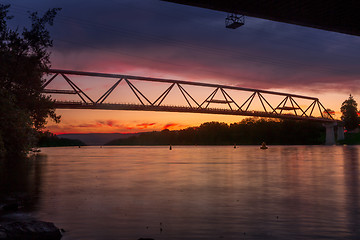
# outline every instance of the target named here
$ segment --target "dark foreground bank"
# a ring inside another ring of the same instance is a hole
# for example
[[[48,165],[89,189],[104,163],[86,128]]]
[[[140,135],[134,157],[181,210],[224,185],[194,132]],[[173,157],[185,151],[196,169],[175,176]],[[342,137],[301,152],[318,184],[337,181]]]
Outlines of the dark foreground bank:
[[[15,240],[22,239],[26,240],[31,239],[50,240],[59,240],[62,236],[62,231],[53,223],[37,219],[31,214],[38,203],[42,185],[41,184],[41,178],[43,169],[43,165],[46,161],[46,157],[41,155],[34,155],[29,158],[21,159],[0,159],[0,240]]]

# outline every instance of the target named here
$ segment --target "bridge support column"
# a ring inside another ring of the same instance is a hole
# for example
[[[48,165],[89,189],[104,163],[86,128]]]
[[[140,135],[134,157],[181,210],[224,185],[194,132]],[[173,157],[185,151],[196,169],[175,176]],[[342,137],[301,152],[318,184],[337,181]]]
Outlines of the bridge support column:
[[[338,123],[337,130],[337,140],[344,140],[345,136],[344,138],[344,126],[340,123],[339,125]]]
[[[326,123],[322,125],[326,128],[326,139],[325,144],[328,145],[335,145],[336,142],[335,139],[334,127],[336,126],[336,123]]]

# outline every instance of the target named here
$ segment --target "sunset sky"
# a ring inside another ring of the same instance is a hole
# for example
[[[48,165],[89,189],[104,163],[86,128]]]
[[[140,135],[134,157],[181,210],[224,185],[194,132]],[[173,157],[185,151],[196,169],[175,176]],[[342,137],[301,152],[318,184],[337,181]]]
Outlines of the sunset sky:
[[[11,4],[10,14],[16,16],[9,23],[12,27],[28,25],[27,12],[37,11],[41,13],[50,8],[58,7],[62,8],[50,30],[54,43],[51,56],[52,68],[59,69],[122,74],[175,79],[264,89],[318,97],[325,107],[339,112],[341,104],[350,94],[354,95],[355,100],[360,101],[360,37],[259,19],[246,17],[244,26],[235,30],[225,29],[224,22],[227,13],[186,6],[155,0],[75,0],[50,1],[46,0],[0,0],[4,4]],[[56,110],[63,117],[60,124],[49,122],[47,129],[55,133],[137,132],[167,129],[179,129],[191,126],[196,126],[208,121],[218,121],[230,123],[240,121],[243,117],[186,113],[94,110]],[[78,78],[74,77],[74,81],[96,99],[104,93],[116,80]],[[138,86],[154,94],[164,88],[149,84]],[[123,97],[122,101],[131,102],[136,100],[127,93],[119,94],[124,90],[119,89],[118,95]],[[54,87],[66,87],[60,78],[53,82]],[[179,98],[175,94],[170,101],[176,102]],[[115,92],[110,101],[117,101]]]

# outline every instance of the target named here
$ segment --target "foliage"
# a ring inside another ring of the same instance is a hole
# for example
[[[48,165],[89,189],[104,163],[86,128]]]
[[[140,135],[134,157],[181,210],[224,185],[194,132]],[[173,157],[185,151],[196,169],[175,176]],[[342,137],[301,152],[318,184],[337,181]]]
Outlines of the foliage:
[[[342,115],[341,119],[343,120],[345,128],[350,131],[356,129],[359,125],[360,121],[357,112],[358,114],[357,107],[357,103],[354,99],[352,95],[350,94],[349,98],[342,103],[341,109]]]
[[[36,132],[44,127],[48,117],[58,122],[60,117],[55,114],[53,102],[50,98],[41,94],[42,86],[44,82],[43,74],[48,70],[50,65],[48,48],[52,46],[50,35],[46,28],[46,25],[52,25],[55,16],[59,9],[53,9],[49,10],[40,18],[36,12],[30,15],[31,24],[31,28],[24,28],[21,33],[18,29],[14,30],[8,28],[7,23],[12,17],[8,16],[9,5],[0,5],[0,102],[1,106],[0,131],[3,147],[1,151],[6,151],[6,155],[24,155],[30,147],[34,145],[36,136]]]
[[[47,131],[45,132],[40,133],[38,145],[38,147],[49,147],[68,146],[86,146],[84,145],[86,144],[79,140],[63,138],[60,138],[54,134],[51,133]]]
[[[2,112],[0,119],[0,132],[3,144],[2,155],[17,155],[11,153],[17,153],[21,149],[29,149],[33,143],[34,139],[34,131],[31,126],[31,122],[28,114],[16,105],[13,100],[0,89],[0,108]]]
[[[359,145],[360,143],[360,133],[345,133],[345,138],[344,140],[340,140],[339,143],[339,144],[354,145]]]
[[[286,145],[295,144],[323,144],[325,139],[325,128],[319,123],[304,121],[280,120],[264,119],[248,118],[238,123],[230,124],[215,122],[211,122],[205,123],[196,128],[191,128],[175,131],[164,130],[160,132],[151,132],[145,133],[125,139],[120,139],[109,142],[107,145],[167,145],[171,144],[178,145],[230,145],[234,144],[241,145],[250,144],[255,145],[260,144],[264,141],[269,144],[275,145],[278,144]]]

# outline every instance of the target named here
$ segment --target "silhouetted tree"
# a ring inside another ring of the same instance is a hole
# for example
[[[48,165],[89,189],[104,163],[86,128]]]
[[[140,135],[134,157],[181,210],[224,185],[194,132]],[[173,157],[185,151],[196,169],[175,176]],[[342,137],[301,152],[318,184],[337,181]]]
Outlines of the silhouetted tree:
[[[202,140],[202,144],[210,144],[208,145],[218,144],[222,145],[223,144],[232,144],[233,140],[232,142],[231,136],[229,131],[229,127],[226,123],[212,122],[208,122],[200,125],[198,129],[198,138]]]
[[[54,134],[48,131],[44,131],[39,134],[39,140],[37,144],[40,147],[48,147],[67,146],[85,146],[85,145],[82,141],[74,139],[60,138]]]
[[[48,69],[50,64],[48,48],[52,46],[52,41],[46,25],[52,25],[55,16],[59,9],[53,9],[49,10],[40,18],[36,12],[30,14],[31,28],[24,28],[21,33],[18,29],[14,30],[8,28],[7,23],[12,17],[8,15],[10,5],[4,5],[0,4],[0,103],[1,107],[0,128],[0,152],[10,155],[24,155],[30,147],[35,144],[35,133],[44,127],[48,117],[58,122],[60,118],[55,113],[53,102],[50,98],[41,94],[42,86],[44,82],[44,72]]]
[[[356,129],[359,125],[360,121],[359,120],[357,108],[357,103],[354,99],[352,95],[350,94],[349,98],[342,103],[341,109],[342,115],[341,119],[343,120],[345,128],[350,131]]]
[[[166,145],[170,144],[179,145],[231,145],[235,143],[239,145],[246,144],[260,145],[264,141],[269,144],[275,145],[278,144],[288,145],[293,144],[320,144],[324,143],[325,137],[325,129],[320,123],[305,121],[283,120],[249,118],[237,123],[229,125],[225,123],[214,122],[210,122],[202,124],[198,127],[193,127],[181,130],[173,131],[168,130],[159,132],[152,132],[144,133],[125,139],[120,139],[111,141],[106,145]]]

